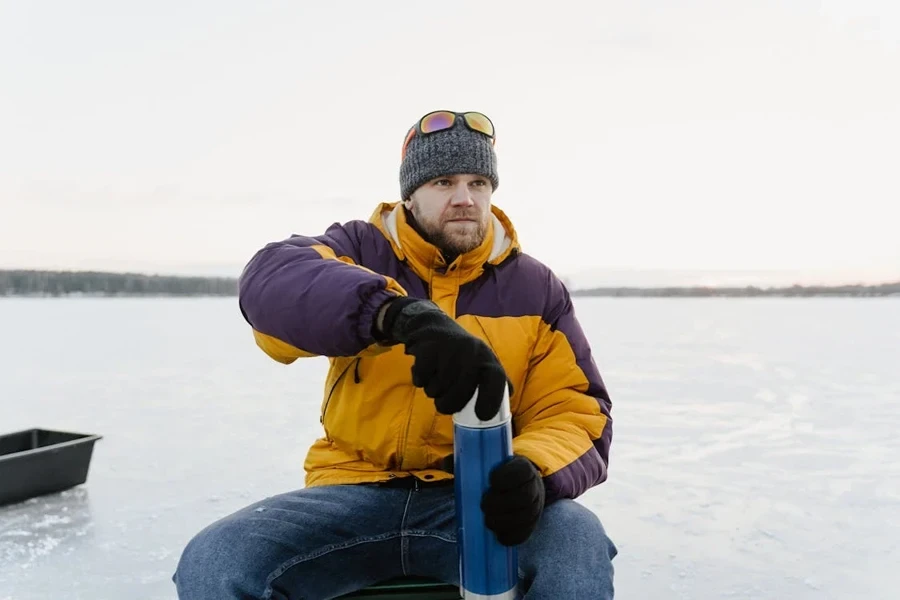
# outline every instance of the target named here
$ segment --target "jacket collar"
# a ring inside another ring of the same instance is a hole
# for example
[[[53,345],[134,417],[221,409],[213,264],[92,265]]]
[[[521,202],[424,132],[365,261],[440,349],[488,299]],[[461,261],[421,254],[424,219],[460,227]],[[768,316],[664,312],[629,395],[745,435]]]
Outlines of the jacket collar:
[[[457,257],[451,264],[447,264],[438,248],[423,239],[415,229],[408,223],[402,202],[380,203],[370,218],[370,223],[376,226],[389,241],[397,257],[408,265],[421,278],[429,282],[435,274],[454,274],[459,280],[460,284],[476,279],[484,270],[485,265],[496,265],[506,259],[510,254],[519,250],[519,245],[516,232],[509,218],[497,206],[491,205],[491,218],[485,239],[480,246]]]

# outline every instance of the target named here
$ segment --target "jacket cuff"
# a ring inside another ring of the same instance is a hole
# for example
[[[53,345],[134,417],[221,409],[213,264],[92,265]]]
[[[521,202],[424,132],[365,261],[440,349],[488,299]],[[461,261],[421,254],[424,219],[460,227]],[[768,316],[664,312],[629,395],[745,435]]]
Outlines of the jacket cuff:
[[[404,297],[394,293],[381,289],[369,295],[362,304],[358,325],[358,335],[364,342],[366,346],[371,345],[373,342],[384,343],[383,336],[378,333],[376,326],[376,321],[379,310],[385,303],[395,299]]]

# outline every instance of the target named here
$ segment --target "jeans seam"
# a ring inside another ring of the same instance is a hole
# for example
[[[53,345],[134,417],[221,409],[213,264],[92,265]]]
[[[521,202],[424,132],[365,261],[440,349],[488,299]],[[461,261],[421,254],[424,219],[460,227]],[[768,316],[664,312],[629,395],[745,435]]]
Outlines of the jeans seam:
[[[451,536],[446,536],[432,531],[422,530],[409,530],[403,532],[403,535],[411,537],[432,537],[448,543],[456,543],[456,538]]]
[[[400,559],[401,557],[401,571],[404,575],[408,575],[409,568],[408,555],[408,542],[405,530],[408,514],[413,492],[413,490],[409,490],[401,521],[399,534],[401,538]]]
[[[398,533],[387,533],[379,536],[375,536],[356,538],[339,544],[335,544],[321,548],[314,552],[296,556],[280,565],[267,577],[264,598],[270,598],[272,591],[272,583],[289,569],[301,563],[323,556],[332,552],[364,544],[389,540],[399,537],[402,534]]]

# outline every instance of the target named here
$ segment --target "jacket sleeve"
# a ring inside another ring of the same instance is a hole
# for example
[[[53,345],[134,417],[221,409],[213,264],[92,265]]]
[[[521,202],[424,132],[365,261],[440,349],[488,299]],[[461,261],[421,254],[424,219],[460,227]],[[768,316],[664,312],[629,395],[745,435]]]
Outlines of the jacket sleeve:
[[[356,355],[368,350],[376,353],[388,349],[377,345],[372,336],[372,325],[379,307],[390,298],[407,293],[393,278],[376,273],[361,265],[361,237],[368,234],[368,224],[353,221],[344,225],[334,224],[318,237],[293,235],[287,239],[267,244],[256,253],[245,267],[239,279],[239,306],[245,320],[251,325],[256,342],[264,352],[277,361],[288,364],[301,357],[320,356],[335,357]]]
[[[512,450],[532,460],[538,466],[544,478],[548,503],[560,498],[576,498],[592,487],[606,481],[612,435],[611,400],[593,359],[589,344],[576,317],[570,296],[560,280],[551,275],[551,301],[543,316],[514,419],[515,436]]]

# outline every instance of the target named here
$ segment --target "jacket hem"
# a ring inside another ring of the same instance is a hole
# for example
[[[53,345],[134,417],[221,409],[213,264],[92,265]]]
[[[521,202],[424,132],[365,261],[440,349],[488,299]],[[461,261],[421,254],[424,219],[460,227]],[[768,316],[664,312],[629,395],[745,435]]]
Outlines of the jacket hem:
[[[331,485],[340,485],[387,482],[406,477],[415,477],[425,482],[431,483],[443,480],[453,479],[453,475],[445,471],[433,469],[426,469],[414,471],[380,471],[362,472],[354,470],[334,469],[308,472],[306,479],[306,487],[311,487]]]

